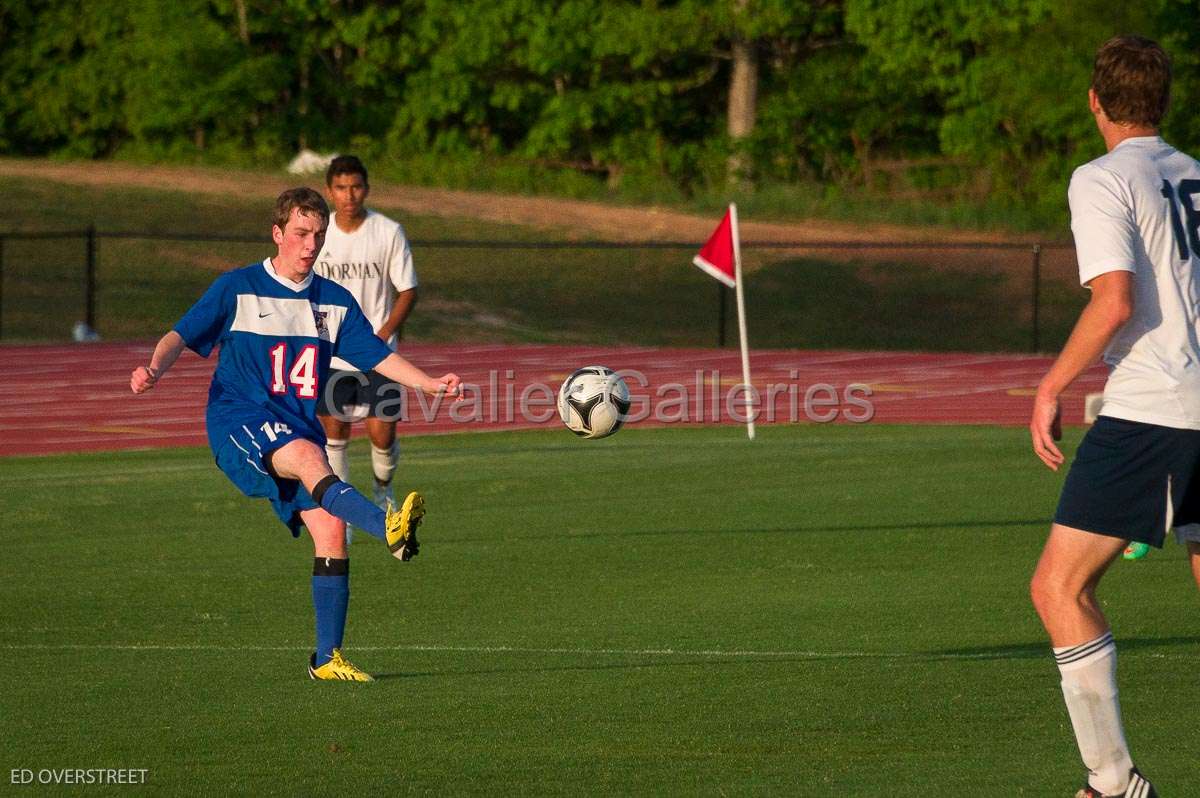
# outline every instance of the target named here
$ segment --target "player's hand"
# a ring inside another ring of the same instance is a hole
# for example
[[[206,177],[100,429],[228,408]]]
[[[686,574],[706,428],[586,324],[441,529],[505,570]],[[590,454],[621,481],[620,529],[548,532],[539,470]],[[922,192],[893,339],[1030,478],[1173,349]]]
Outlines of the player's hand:
[[[425,392],[430,395],[443,395],[455,398],[461,396],[461,380],[457,374],[449,373],[437,378],[431,379],[424,389]]]
[[[151,367],[147,366],[139,366],[133,370],[131,375],[130,386],[134,394],[142,394],[154,387],[157,382],[159,376],[157,371]]]
[[[1065,459],[1055,442],[1061,440],[1061,412],[1058,397],[1045,395],[1039,392],[1035,397],[1030,429],[1034,451],[1047,467],[1056,472]]]

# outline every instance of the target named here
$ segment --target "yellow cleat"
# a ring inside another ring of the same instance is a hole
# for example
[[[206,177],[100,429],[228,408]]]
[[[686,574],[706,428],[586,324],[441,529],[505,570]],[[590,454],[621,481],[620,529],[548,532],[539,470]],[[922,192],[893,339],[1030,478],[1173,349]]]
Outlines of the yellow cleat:
[[[386,542],[393,555],[405,562],[419,553],[419,545],[416,535],[416,530],[425,515],[425,507],[423,497],[415,491],[409,493],[398,510],[389,501],[386,517]]]
[[[344,658],[340,649],[333,649],[332,658],[321,667],[314,667],[315,661],[315,653],[311,655],[308,671],[310,678],[314,680],[337,680],[359,682],[370,682],[374,681],[373,677]]]

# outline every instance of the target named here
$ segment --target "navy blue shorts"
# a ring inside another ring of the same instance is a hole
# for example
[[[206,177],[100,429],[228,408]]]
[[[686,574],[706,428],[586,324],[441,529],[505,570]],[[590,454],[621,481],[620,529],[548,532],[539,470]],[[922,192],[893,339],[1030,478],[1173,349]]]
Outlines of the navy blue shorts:
[[[1179,540],[1200,540],[1200,485],[1200,430],[1187,430],[1100,416],[1081,442],[1064,484],[1054,521],[1058,524],[1108,536],[1162,546],[1167,531],[1174,527]]]
[[[243,427],[230,432],[224,441],[214,442],[214,454],[218,467],[244,495],[255,498],[267,498],[279,519],[287,526],[295,537],[299,537],[301,526],[300,512],[315,509],[319,506],[299,481],[272,476],[263,460],[265,456],[293,440],[308,437],[296,433],[287,425],[277,421],[268,411],[264,410],[257,414],[247,413]],[[270,428],[270,434],[263,428],[264,424]]]
[[[359,420],[368,416],[394,422],[402,420],[404,414],[406,393],[403,387],[374,370],[365,373],[347,370],[335,370],[330,372],[318,399],[318,414],[335,417],[345,421]]]

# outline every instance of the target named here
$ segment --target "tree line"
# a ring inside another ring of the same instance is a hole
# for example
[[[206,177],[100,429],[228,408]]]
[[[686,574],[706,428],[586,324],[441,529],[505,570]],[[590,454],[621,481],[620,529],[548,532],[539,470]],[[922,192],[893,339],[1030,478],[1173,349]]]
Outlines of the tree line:
[[[817,180],[885,193],[909,189],[1023,197],[1037,203],[1049,192],[1057,205],[1070,168],[1100,151],[1084,101],[1094,49],[1114,33],[1138,32],[1159,38],[1175,58],[1177,87],[1166,133],[1182,148],[1200,144],[1200,117],[1193,100],[1200,88],[1200,9],[1186,0],[1117,4],[1095,0],[711,0],[398,0],[389,3],[360,0],[16,0],[0,3],[0,153],[105,158],[129,153],[158,158],[260,159],[274,164],[301,148],[359,151],[373,157],[495,157],[575,171],[615,186],[628,179],[668,180],[685,190],[700,186]]]

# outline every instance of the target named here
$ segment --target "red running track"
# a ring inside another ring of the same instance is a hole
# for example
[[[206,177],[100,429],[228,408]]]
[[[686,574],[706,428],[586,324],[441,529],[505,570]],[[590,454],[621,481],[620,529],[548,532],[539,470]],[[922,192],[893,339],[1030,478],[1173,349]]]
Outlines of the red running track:
[[[0,456],[198,445],[206,442],[203,419],[207,388],[216,357],[204,360],[188,351],[152,393],[134,397],[127,386],[132,367],[149,361],[152,342],[66,345],[17,345],[0,347],[0,372],[6,375],[9,387],[0,397]],[[546,404],[550,394],[573,368],[594,363],[644,374],[646,383],[627,375],[633,394],[647,397],[632,409],[650,415],[642,424],[685,423],[740,423],[726,411],[731,386],[741,382],[740,357],[732,350],[610,347],[429,344],[405,346],[404,355],[433,374],[454,370],[473,388],[464,403],[433,408],[429,413],[410,399],[405,430],[413,434],[556,425],[560,422]],[[817,384],[831,385],[832,392],[816,388],[814,415],[864,415],[864,407],[844,402],[847,385],[869,385],[873,422],[1026,425],[1034,387],[1052,362],[1048,356],[779,350],[755,352],[750,360],[754,385],[765,394],[775,384],[774,419],[760,417],[758,424],[806,420],[804,397]],[[1065,424],[1082,423],[1084,394],[1101,391],[1106,372],[1099,366],[1080,378],[1063,400]],[[532,388],[534,401],[524,418],[517,401],[525,388],[540,383],[550,387],[545,393]]]

